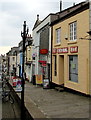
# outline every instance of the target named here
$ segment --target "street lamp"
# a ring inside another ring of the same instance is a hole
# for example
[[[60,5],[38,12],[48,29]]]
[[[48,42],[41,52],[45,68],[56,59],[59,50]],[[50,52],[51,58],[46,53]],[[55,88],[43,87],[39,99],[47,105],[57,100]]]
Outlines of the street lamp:
[[[21,86],[22,85],[21,98],[21,120],[23,120],[24,119],[25,120],[25,111],[24,100],[24,88],[25,78],[24,74],[25,76],[24,71],[24,64],[25,58],[24,60],[25,54],[25,43],[28,33],[28,27],[26,31],[26,21],[24,21],[23,28],[23,32],[21,32],[21,36],[23,40],[23,50],[22,63],[22,77],[21,84],[22,82]]]
[[[91,40],[91,31],[89,31],[86,33],[90,34],[84,37],[79,38],[79,39],[84,40]],[[89,37],[90,36],[90,38],[86,38]]]

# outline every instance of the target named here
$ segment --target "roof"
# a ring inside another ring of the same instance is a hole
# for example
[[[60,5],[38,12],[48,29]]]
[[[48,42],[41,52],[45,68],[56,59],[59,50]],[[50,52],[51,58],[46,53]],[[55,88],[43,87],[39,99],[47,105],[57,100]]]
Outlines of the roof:
[[[39,15],[37,15],[37,19],[34,25],[33,30],[41,23],[41,20],[39,20]]]
[[[53,21],[54,22],[51,22],[50,26],[51,26],[61,21],[63,21],[63,20],[75,15],[87,9],[89,9],[89,2],[87,1],[83,2],[82,2],[73,6],[66,9],[60,12],[56,13],[58,15],[58,19]]]

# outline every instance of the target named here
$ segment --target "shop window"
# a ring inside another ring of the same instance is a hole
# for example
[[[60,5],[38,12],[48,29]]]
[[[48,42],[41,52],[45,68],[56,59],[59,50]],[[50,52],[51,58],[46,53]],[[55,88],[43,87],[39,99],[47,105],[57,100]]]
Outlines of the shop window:
[[[77,22],[76,21],[74,22],[69,24],[70,30],[70,41],[76,41],[77,39]]]
[[[58,75],[57,74],[57,56],[56,55],[52,56],[54,57],[54,76]]]
[[[78,56],[76,55],[70,55],[69,58],[69,80],[73,82],[78,82]]]
[[[61,42],[61,28],[57,28],[59,29],[56,29],[56,44],[62,43]]]

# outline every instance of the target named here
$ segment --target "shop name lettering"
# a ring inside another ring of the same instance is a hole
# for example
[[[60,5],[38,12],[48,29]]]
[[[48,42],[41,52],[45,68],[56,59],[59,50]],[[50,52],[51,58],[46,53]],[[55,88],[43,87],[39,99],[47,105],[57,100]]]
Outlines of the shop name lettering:
[[[61,54],[59,53],[68,53],[69,49],[68,47],[63,47],[65,48],[54,48],[52,52],[53,54],[57,53]],[[70,53],[77,53],[78,51],[78,46],[73,46],[75,47],[70,47]]]
[[[77,53],[78,51],[78,47],[77,46],[75,47],[70,47],[70,52],[73,53]]]
[[[57,53],[68,53],[68,48],[58,48],[57,51]]]

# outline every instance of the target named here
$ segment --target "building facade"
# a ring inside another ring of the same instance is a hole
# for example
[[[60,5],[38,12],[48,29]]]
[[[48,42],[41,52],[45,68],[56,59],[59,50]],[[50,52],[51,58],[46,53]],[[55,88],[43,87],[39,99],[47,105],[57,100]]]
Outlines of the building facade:
[[[8,71],[9,75],[16,75],[17,63],[17,53],[18,47],[12,47],[11,49],[7,54],[7,59]]]
[[[86,94],[90,94],[90,86],[89,88],[90,80],[90,76],[89,78],[90,72],[90,67],[89,69],[90,63],[90,59],[89,50],[91,49],[90,47],[90,43],[89,36],[87,32],[90,30],[89,27],[89,2],[86,1],[78,4],[65,10],[61,12],[58,20],[57,20],[51,24],[53,28],[53,41],[52,60],[52,82],[59,85],[63,85],[65,87],[81,92]]]
[[[37,19],[34,26],[33,31],[33,45],[32,49],[33,47],[32,54],[33,60],[32,67],[32,71],[34,71],[33,73],[36,75],[41,75],[50,80],[51,82],[51,32],[52,34],[50,24],[52,20],[53,22],[54,18],[55,20],[57,16],[54,14],[49,14],[44,20],[40,21],[39,19],[39,15],[37,15]]]
[[[26,78],[30,83],[32,80],[32,65],[31,65],[33,60],[32,59],[32,40],[33,42],[31,35],[29,35],[26,39],[25,46],[26,50],[25,51],[25,68]]]

